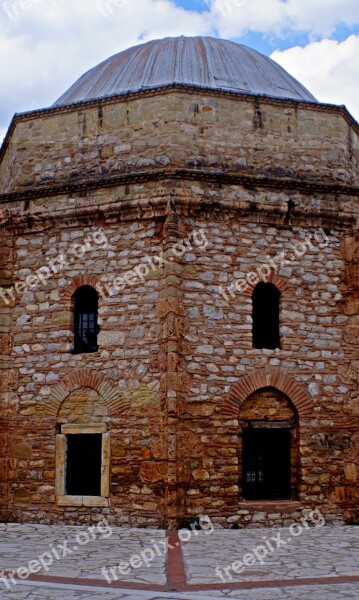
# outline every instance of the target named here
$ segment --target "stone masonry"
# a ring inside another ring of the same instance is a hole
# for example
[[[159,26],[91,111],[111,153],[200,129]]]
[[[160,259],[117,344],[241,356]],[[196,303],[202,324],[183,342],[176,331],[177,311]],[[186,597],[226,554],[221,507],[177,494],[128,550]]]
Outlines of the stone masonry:
[[[15,115],[0,154],[0,284],[1,288],[0,335],[1,420],[0,431],[0,503],[2,520],[48,523],[89,523],[105,515],[112,523],[140,526],[171,526],[205,513],[223,525],[281,524],[309,509],[319,508],[328,520],[350,523],[358,519],[359,485],[359,301],[358,170],[359,127],[344,107],[175,87]],[[242,492],[242,429],[253,418],[264,422],[291,421],[292,498],[285,501],[245,501]],[[85,425],[109,432],[108,493],[103,502],[60,500],[55,481],[64,467],[55,448],[63,426],[81,427]],[[280,321],[281,349],[271,350],[252,348],[252,292],[259,279],[256,270],[285,252],[285,259],[268,269],[268,278],[281,292]],[[99,292],[99,351],[91,354],[73,354],[73,292],[82,285],[93,285]],[[142,264],[152,265],[145,276],[131,277],[117,292],[112,282]]]

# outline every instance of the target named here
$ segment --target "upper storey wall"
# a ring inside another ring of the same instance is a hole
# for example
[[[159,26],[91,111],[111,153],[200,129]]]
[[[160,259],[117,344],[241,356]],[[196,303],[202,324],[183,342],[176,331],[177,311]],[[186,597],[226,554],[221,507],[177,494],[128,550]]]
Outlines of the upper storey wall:
[[[257,98],[221,96],[213,94],[173,91],[143,97],[74,107],[26,115],[17,122],[0,165],[0,191],[5,192],[15,191],[35,186],[69,182],[129,172],[168,167],[197,168],[238,173],[288,177],[319,182],[357,184],[359,177],[358,161],[359,139],[357,133],[340,112],[325,106],[265,100]]]

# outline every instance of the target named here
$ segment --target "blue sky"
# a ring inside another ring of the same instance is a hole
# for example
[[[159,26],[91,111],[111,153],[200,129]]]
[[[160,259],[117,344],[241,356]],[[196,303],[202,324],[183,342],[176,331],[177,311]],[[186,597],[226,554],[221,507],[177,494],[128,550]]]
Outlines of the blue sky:
[[[259,31],[252,29],[240,36],[231,38],[238,43],[242,43],[254,48],[264,54],[270,56],[273,51],[278,50],[285,50],[294,46],[299,46],[304,47],[315,39],[306,31],[301,32],[289,31],[285,34],[277,35],[273,32],[264,34]],[[187,10],[203,13],[209,10],[209,3],[204,0],[175,0],[176,5]],[[331,35],[330,38],[341,42],[345,40],[352,34],[359,34],[359,24],[349,27],[343,24],[339,24]],[[317,40],[322,39],[318,35]],[[341,0],[338,0],[339,5]],[[255,0],[248,0],[253,2]]]
[[[83,73],[108,57],[140,42],[168,36],[189,35],[212,35],[245,44],[273,58],[302,83],[321,101],[337,104],[345,104],[355,117],[359,120],[359,0],[60,0],[28,0],[22,3],[18,0],[0,0],[0,143],[14,113],[49,106]]]
[[[209,9],[208,8],[208,3],[207,3],[203,0],[176,0],[175,3],[178,6],[180,6],[188,10],[194,10],[200,12],[204,12]]]
[[[268,34],[264,35],[261,32],[250,31],[239,38],[234,38],[235,41],[245,44],[256,49],[262,53],[270,56],[274,50],[279,50],[283,51],[289,48],[297,46],[304,47],[312,41],[314,41],[305,32],[299,33],[291,33],[286,36],[280,36]],[[342,42],[348,38],[352,34],[359,34],[359,27],[354,27],[350,28],[345,26],[338,26],[335,32],[329,38]]]

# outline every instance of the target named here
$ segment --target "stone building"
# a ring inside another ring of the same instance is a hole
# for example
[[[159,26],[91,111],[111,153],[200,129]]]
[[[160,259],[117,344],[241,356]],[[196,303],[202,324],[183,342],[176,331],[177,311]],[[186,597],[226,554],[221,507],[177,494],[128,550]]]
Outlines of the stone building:
[[[205,513],[225,526],[285,523],[317,507],[329,521],[352,522],[358,518],[359,374],[358,124],[344,107],[319,103],[304,87],[270,59],[247,47],[219,39],[183,37],[150,42],[117,54],[82,76],[52,107],[14,116],[0,153],[0,279],[1,454],[0,503],[2,520],[79,523],[92,522],[103,515],[116,524],[175,526]]]

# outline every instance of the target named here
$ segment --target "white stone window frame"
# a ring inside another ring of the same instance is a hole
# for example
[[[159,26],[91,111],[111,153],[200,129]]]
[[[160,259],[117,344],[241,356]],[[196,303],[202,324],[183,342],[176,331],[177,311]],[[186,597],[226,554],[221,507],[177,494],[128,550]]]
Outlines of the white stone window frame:
[[[56,435],[56,499],[59,506],[109,507],[110,482],[110,435],[107,431],[107,425],[77,424],[66,424],[61,426],[61,433]],[[101,480],[101,496],[88,496],[66,495],[66,454],[67,444],[66,437],[70,434],[102,434]]]

